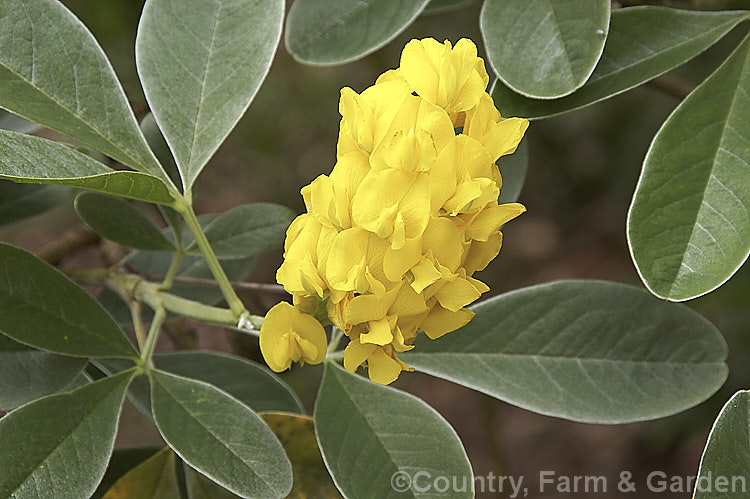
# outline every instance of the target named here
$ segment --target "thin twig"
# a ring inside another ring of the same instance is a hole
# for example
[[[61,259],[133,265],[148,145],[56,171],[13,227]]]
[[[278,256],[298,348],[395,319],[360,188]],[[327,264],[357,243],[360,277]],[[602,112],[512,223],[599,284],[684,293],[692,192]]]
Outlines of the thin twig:
[[[237,290],[274,293],[281,294],[287,294],[283,287],[279,284],[247,282],[236,282],[230,281],[231,286]],[[180,276],[175,276],[173,281],[191,284],[213,286],[219,286],[215,280]],[[149,280],[156,281],[163,279],[165,276],[161,274],[139,273]]]
[[[685,99],[695,88],[695,85],[671,75],[662,75],[647,82],[646,85],[656,89],[666,94],[681,100]]]
[[[65,232],[58,238],[45,245],[37,256],[52,265],[59,265],[66,257],[80,249],[96,244],[100,240],[99,236],[84,225],[80,225]]]

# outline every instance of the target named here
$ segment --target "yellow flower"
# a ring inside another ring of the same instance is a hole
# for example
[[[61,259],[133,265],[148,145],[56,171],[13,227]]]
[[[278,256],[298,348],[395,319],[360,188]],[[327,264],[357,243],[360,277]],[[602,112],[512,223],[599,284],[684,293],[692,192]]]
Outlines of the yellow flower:
[[[380,384],[389,384],[396,380],[402,371],[414,371],[396,357],[392,347],[388,346],[381,346],[365,343],[361,343],[358,338],[349,342],[345,350],[344,359],[344,367],[351,373],[355,372],[358,367],[367,361],[369,378],[373,381]]]
[[[500,112],[496,108],[490,94],[484,93],[476,107],[466,113],[463,133],[479,142],[485,147],[492,158],[493,162],[502,156],[514,153],[518,144],[521,140],[529,124],[528,120],[517,118],[502,119]]]
[[[327,343],[327,339],[325,331],[321,324],[311,316],[301,312],[287,302],[280,302],[268,312],[262,323],[259,340],[261,352],[267,364],[276,372],[280,372],[289,368],[292,362],[307,362],[311,364],[319,364],[325,358]]]
[[[526,210],[520,203],[498,204],[503,177],[495,161],[515,150],[529,123],[519,118],[503,119],[485,90],[489,79],[472,41],[462,39],[454,46],[429,39],[410,41],[403,51],[400,67],[382,74],[374,85],[359,94],[348,88],[342,89],[339,109],[341,114],[336,163],[330,175],[321,175],[301,191],[308,212],[298,217],[288,229],[283,263],[277,272],[277,279],[294,298],[294,303],[324,323],[332,323],[350,339],[344,353],[344,365],[351,373],[366,364],[371,381],[389,384],[410,368],[398,358],[398,354],[412,349],[420,330],[432,340],[463,327],[475,314],[466,308],[490,288],[472,276],[497,257],[504,239],[500,227]],[[284,370],[293,360],[320,361],[325,354],[325,335],[319,322],[286,304],[281,304],[270,311],[261,331],[261,350],[273,370]]]
[[[401,58],[399,71],[411,88],[420,96],[451,113],[455,113],[470,109],[477,105],[489,82],[489,78],[482,59],[477,56],[477,47],[468,39],[460,39],[454,48],[448,40],[442,44],[431,38],[422,40],[411,40],[404,49]]]

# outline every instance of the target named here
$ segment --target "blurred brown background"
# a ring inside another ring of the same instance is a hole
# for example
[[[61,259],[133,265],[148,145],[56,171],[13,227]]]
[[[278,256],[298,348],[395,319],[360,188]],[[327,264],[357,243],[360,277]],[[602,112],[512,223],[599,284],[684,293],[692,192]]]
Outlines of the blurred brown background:
[[[505,228],[505,245],[499,258],[479,277],[491,286],[493,294],[561,278],[596,278],[640,284],[628,252],[624,230],[627,210],[649,142],[678,101],[647,85],[592,107],[563,116],[532,123],[527,135],[530,153],[528,178],[520,199],[529,211]],[[530,497],[557,497],[554,492],[539,496],[535,483],[541,470],[573,475],[606,475],[609,479],[608,493],[577,494],[573,497],[620,497],[617,487],[620,471],[631,471],[638,486],[636,497],[686,497],[690,494],[655,494],[645,490],[645,475],[657,469],[676,476],[695,475],[707,434],[722,405],[736,390],[750,385],[750,298],[747,268],[718,290],[689,304],[719,326],[730,346],[730,378],[723,389],[704,404],[685,413],[659,421],[621,426],[597,426],[578,424],[533,414],[458,386],[420,374],[404,374],[396,386],[419,395],[446,417],[462,438],[477,475],[525,475]],[[387,47],[361,61],[334,68],[316,68],[299,65],[280,47],[269,75],[246,116],[206,168],[197,188],[196,208],[199,213],[218,213],[247,202],[270,201],[305,210],[298,190],[320,174],[329,172],[335,162],[339,89],[347,85],[361,92],[384,70],[396,66],[401,48],[409,39],[430,36],[441,40],[468,37],[481,45],[478,27],[479,1],[456,12],[422,17]],[[148,110],[135,71],[133,44],[142,1],[124,0],[65,0],[66,4],[88,25],[110,57],[140,118]],[[69,203],[49,213],[0,231],[0,238],[36,251],[79,223]],[[254,345],[222,330],[186,324],[161,338],[161,350],[193,346],[234,352],[262,362]],[[694,85],[707,76],[743,35],[736,30],[730,36],[674,74]],[[159,444],[157,432],[130,406],[124,414],[118,447]],[[283,376],[297,389],[311,413],[318,380],[307,366]],[[248,279],[259,282],[272,282],[281,258],[280,252],[264,257]],[[100,249],[93,246],[64,261],[65,266],[89,267],[102,265]],[[257,312],[264,312],[279,296],[244,293],[243,298]],[[725,6],[750,8],[750,2],[702,2],[710,8]],[[504,497],[508,494],[485,493],[478,497]]]

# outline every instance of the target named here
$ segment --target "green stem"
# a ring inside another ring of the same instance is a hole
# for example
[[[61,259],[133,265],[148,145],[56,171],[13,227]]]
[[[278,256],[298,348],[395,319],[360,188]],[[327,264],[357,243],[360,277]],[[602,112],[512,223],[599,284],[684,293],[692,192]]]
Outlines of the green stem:
[[[326,357],[326,360],[331,361],[338,361],[343,359],[344,357],[344,351],[342,350],[343,351],[331,352],[333,353],[328,353]]]
[[[331,338],[328,346],[327,353],[330,354],[336,351],[336,349],[343,335],[343,332],[335,326],[333,325],[332,330]]]
[[[141,314],[141,303],[137,301],[130,301],[129,306],[134,326],[135,333],[138,346],[142,352],[146,338],[144,331]]]
[[[244,305],[235,292],[229,280],[219,262],[204,233],[190,204],[186,202],[183,210],[180,211],[184,219],[194,238],[197,245],[204,257],[236,320],[247,313]]]
[[[152,357],[162,324],[167,314],[167,313],[164,307],[160,307],[155,310],[155,314],[150,327],[141,355],[141,363],[147,367],[145,368],[153,369],[153,364]]]
[[[185,254],[182,247],[181,243],[178,242],[178,244],[170,265],[160,286],[160,290],[168,291],[172,286],[177,273],[183,260]]]
[[[209,306],[199,302],[178,296],[162,290],[160,284],[149,282],[135,275],[123,274],[112,274],[106,284],[124,297],[142,302],[155,310],[162,308],[168,312],[201,322],[209,324],[238,329],[246,333],[257,334],[256,330],[260,328],[263,317],[246,314],[244,324],[251,326],[253,330],[246,327],[238,328],[238,320],[230,309]]]

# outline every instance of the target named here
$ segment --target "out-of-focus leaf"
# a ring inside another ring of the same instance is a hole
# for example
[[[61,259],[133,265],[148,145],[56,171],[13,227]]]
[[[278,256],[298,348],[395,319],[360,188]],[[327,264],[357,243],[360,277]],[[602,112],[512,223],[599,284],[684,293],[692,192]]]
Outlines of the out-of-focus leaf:
[[[186,191],[190,189],[201,170],[247,109],[268,72],[281,35],[284,0],[147,0],[143,10],[136,42],[137,65],[147,99],[156,120],[174,155]]]
[[[414,21],[428,4],[430,0],[370,0],[355,2],[348,0],[297,0],[292,4],[287,18],[285,36],[285,45],[290,54],[299,62],[315,65],[339,65],[359,59],[379,49],[392,40]]]
[[[202,474],[185,465],[185,470],[186,486],[189,499],[236,499],[240,497],[214,482]]]
[[[84,154],[64,145],[45,139],[0,129],[0,178],[19,183],[64,185],[84,189],[93,190],[144,201],[168,205],[173,204],[174,199],[165,185],[160,179],[145,173],[113,170]]]
[[[4,335],[0,335],[0,410],[9,411],[31,401],[59,391],[69,385],[76,378],[87,363],[87,359],[79,357],[69,357],[41,351],[29,347],[13,340]]]
[[[132,370],[90,384],[66,394],[52,395],[23,406],[0,419],[0,439],[3,443],[3,451],[0,455],[0,496],[21,499],[78,499],[91,496],[105,472],[107,462],[112,452],[120,411],[127,387],[135,374]]]
[[[19,184],[6,180],[0,180],[0,226],[11,224],[41,214],[71,198],[70,191],[64,187],[47,185]]]
[[[728,401],[717,418],[711,431],[702,457],[693,499],[726,499],[746,496],[750,466],[750,391],[739,391]]]
[[[446,476],[456,477],[458,484],[467,483],[463,491],[452,491],[451,498],[473,498],[473,478],[471,466],[460,440],[453,429],[438,413],[419,398],[392,388],[375,384],[359,376],[350,374],[332,363],[326,363],[324,376],[315,406],[314,421],[316,434],[325,463],[339,490],[347,497],[427,497],[431,495],[409,486],[404,477],[412,478],[417,472],[428,473],[431,477]],[[405,484],[403,492],[395,489]]]
[[[688,61],[712,45],[749,16],[746,11],[713,12],[684,10],[651,6],[619,9],[612,12],[609,34],[599,63],[586,84],[574,93],[561,99],[549,100],[530,99],[514,92],[500,82],[495,84],[491,93],[499,109],[507,116],[520,116],[532,119],[555,115],[581,108],[619,94],[644,83]]]
[[[499,199],[499,203],[509,203],[518,201],[520,194],[525,183],[528,165],[528,139],[523,139],[519,145],[515,153],[511,155],[501,157],[498,163],[502,178],[502,187]]]
[[[423,13],[423,15],[433,15],[446,13],[466,7],[473,4],[477,3],[477,0],[431,0],[428,4]]]
[[[185,462],[229,490],[243,497],[281,498],[288,494],[292,486],[292,472],[290,463],[279,441],[259,416],[246,406],[229,395],[209,384],[159,371],[152,371],[150,375],[152,391],[152,405],[155,422],[166,442]]]
[[[0,109],[0,129],[10,130],[21,133],[31,133],[43,128],[37,124],[20,117],[3,109]]]
[[[141,121],[140,126],[142,132],[149,146],[160,163],[175,185],[179,185],[181,183],[179,170],[167,142],[158,126],[152,113],[149,112]]]
[[[237,259],[253,257],[270,250],[282,248],[287,228],[296,215],[294,211],[284,206],[276,204],[259,202],[240,206],[218,216],[205,226],[205,234],[219,259]]]
[[[480,17],[480,25],[487,51],[489,62],[503,83],[518,93],[527,97],[541,99],[556,99],[570,94],[582,86],[591,75],[601,56],[606,41],[610,18],[610,0],[575,0],[535,2],[526,0],[485,0]]]
[[[728,280],[742,265],[750,253],[750,37],[748,37],[720,67],[681,103],[657,133],[647,154],[629,213],[627,231],[631,253],[639,273],[645,284],[655,295],[673,301],[689,300],[712,291]]]
[[[165,174],[151,153],[141,133],[119,82],[107,58],[90,32],[62,3],[56,0],[5,0],[0,17],[0,94],[0,106],[15,113],[87,144],[131,167],[163,178]]]
[[[129,471],[137,466],[158,452],[161,449],[153,447],[146,447],[144,448],[135,448],[115,449],[110,459],[104,476],[98,486],[91,499],[102,499],[104,495],[115,482]]]
[[[260,415],[280,440],[292,465],[294,480],[292,491],[286,498],[291,499],[304,499],[312,497],[320,499],[337,499],[342,497],[332,480],[325,465],[316,439],[312,417],[293,414],[268,412]]]
[[[0,243],[0,300],[0,332],[22,343],[52,352],[81,357],[111,357],[138,358],[138,354],[124,333],[100,305],[86,292],[53,267],[26,251],[11,245]]]
[[[403,360],[420,371],[461,384],[534,412],[582,422],[610,424],[649,420],[674,414],[694,406],[708,398],[723,384],[727,376],[727,345],[714,325],[688,307],[659,300],[642,289],[610,281],[562,281],[525,288],[489,299],[474,307],[476,315],[467,326],[434,341],[417,341],[414,351],[399,355]]]
[[[170,448],[166,447],[123,475],[104,495],[103,499],[179,499],[179,492],[175,464],[175,455]]]
[[[174,244],[168,240],[156,225],[140,211],[126,201],[107,195],[89,192],[78,194],[75,201],[75,209],[80,218],[96,233],[105,238],[127,247],[147,250],[162,251],[174,251]]]

